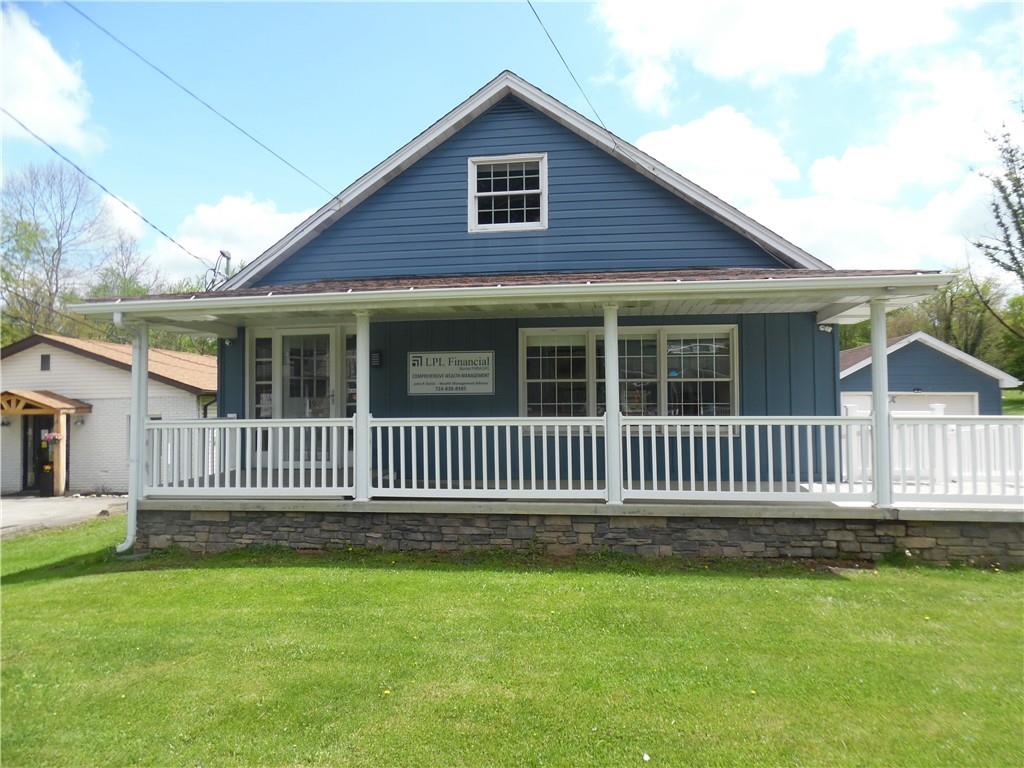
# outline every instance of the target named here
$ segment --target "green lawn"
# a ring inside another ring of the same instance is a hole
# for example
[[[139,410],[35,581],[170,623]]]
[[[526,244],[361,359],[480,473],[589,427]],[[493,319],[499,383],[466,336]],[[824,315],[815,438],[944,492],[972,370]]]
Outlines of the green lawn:
[[[352,552],[316,557],[269,551],[198,559],[175,555],[126,563],[107,554],[123,532],[123,518],[3,542],[2,746],[4,766],[177,765],[280,765],[453,766],[584,765],[1017,766],[1024,762],[1024,573],[886,566],[876,571],[834,573],[792,566],[683,564],[597,556],[569,563],[491,555],[457,561]]]
[[[1004,415],[1024,415],[1024,391],[1018,390],[1003,390],[1003,395],[1002,399]]]

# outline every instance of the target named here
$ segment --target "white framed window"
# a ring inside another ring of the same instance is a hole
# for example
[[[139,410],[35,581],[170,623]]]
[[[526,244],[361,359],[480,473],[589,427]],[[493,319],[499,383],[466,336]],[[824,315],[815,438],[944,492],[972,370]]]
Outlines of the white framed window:
[[[737,325],[699,325],[657,327],[623,326],[619,328],[619,350],[620,402],[623,414],[635,416],[688,416],[699,417],[739,415],[739,373]],[[603,331],[596,328],[529,328],[520,330],[520,414],[529,417],[601,416],[605,413],[604,348]]]
[[[547,154],[541,153],[468,158],[468,231],[473,232],[516,231],[542,230],[547,228]]]

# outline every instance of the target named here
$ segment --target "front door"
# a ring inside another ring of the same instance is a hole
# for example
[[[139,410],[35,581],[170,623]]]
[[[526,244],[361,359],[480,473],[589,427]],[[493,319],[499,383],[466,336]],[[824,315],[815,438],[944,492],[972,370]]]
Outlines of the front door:
[[[327,418],[335,415],[335,391],[331,347],[331,334],[327,333],[286,335],[282,336],[282,417],[286,419],[305,418]]]
[[[45,438],[47,434],[52,432],[54,424],[52,415],[24,415],[22,419],[23,439],[23,479],[22,488],[26,491],[42,491],[41,482],[43,478],[43,466],[50,463],[50,456],[49,443]]]

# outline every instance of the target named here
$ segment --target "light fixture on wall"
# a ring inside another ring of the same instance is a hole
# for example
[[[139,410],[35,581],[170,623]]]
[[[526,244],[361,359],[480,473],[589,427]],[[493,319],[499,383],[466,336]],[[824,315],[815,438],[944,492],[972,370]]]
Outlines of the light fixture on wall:
[[[4,418],[0,418],[0,427],[6,427],[10,426],[11,422],[10,421],[7,417],[2,417]]]
[[[80,415],[75,418],[73,422],[75,426],[83,426],[86,421],[85,415]]]

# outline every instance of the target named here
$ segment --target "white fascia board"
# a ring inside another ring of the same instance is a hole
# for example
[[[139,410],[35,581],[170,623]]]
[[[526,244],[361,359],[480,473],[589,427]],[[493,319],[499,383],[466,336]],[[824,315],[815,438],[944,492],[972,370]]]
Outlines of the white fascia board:
[[[720,199],[511,72],[505,71],[408,143],[354,182],[225,283],[225,289],[245,287],[275,267],[392,179],[506,96],[515,96],[615,157],[636,171],[750,239],[792,266],[813,269],[832,269],[829,265],[814,257]]]
[[[887,356],[915,342],[919,342],[982,373],[999,381],[999,385],[1001,389],[1015,388],[1021,386],[1022,382],[1008,373],[997,368],[922,331],[918,331],[887,347]],[[840,380],[870,365],[872,359],[870,356],[845,369],[840,372]]]
[[[420,288],[293,294],[268,292],[255,294],[204,297],[201,292],[186,298],[120,300],[71,305],[70,310],[88,315],[110,315],[118,312],[127,320],[132,314],[141,320],[146,314],[171,317],[170,313],[200,313],[223,320],[231,313],[256,310],[277,311],[292,307],[305,309],[330,308],[370,311],[395,307],[408,308],[445,306],[455,303],[496,306],[518,302],[559,303],[600,301],[616,303],[698,295],[740,298],[753,295],[771,295],[778,292],[811,294],[818,292],[833,298],[837,292],[848,292],[854,295],[907,296],[924,296],[947,282],[951,276],[939,274],[915,274],[911,275],[821,276],[800,278],[691,281],[665,282],[596,283]]]

